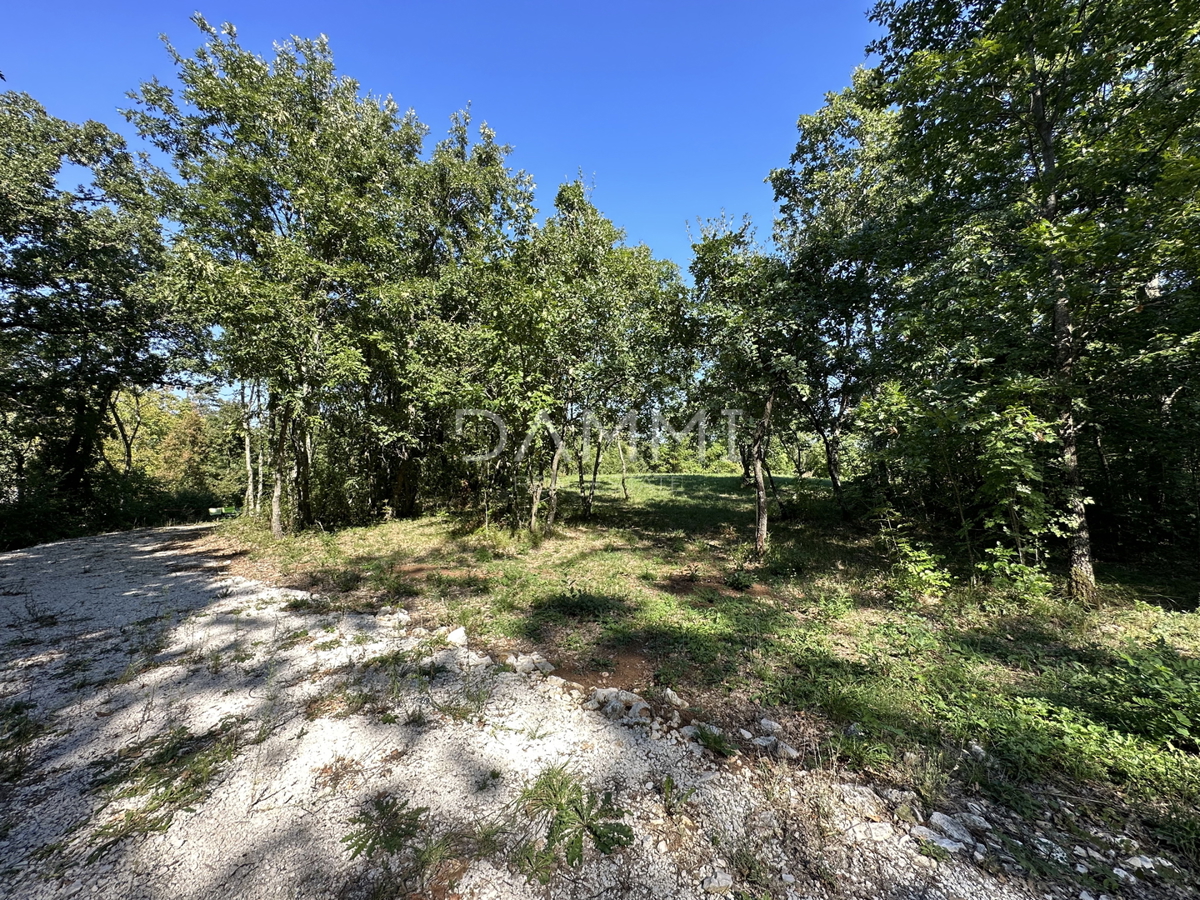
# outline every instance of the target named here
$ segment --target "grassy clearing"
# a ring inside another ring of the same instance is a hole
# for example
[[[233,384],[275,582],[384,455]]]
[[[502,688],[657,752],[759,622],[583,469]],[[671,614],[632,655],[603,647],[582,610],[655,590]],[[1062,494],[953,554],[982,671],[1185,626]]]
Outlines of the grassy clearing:
[[[733,476],[631,477],[631,501],[623,502],[615,479],[602,484],[591,524],[571,519],[553,536],[465,529],[461,522],[439,516],[272,542],[248,523],[230,524],[228,534],[277,567],[286,580],[306,579],[319,588],[318,613],[404,605],[423,626],[461,625],[496,651],[537,647],[582,681],[630,670],[645,677],[639,688],[672,687],[703,707],[707,717],[734,723],[759,708],[817,716],[827,737],[811,751],[816,761],[851,765],[932,795],[953,788],[975,790],[1033,814],[1046,788],[1088,793],[1098,813],[1107,804],[1131,804],[1181,852],[1200,857],[1200,827],[1193,812],[1200,799],[1200,619],[1194,611],[1197,571],[1159,566],[1102,569],[1102,602],[1096,609],[1080,609],[1058,598],[954,582],[934,601],[896,587],[897,568],[874,533],[841,522],[819,482],[787,482],[789,520],[773,525],[772,550],[764,562],[751,559],[752,499]]]

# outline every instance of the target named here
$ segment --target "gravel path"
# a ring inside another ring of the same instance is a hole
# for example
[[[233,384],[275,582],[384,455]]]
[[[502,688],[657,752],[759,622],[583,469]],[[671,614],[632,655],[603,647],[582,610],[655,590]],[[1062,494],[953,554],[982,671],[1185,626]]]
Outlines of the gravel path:
[[[219,560],[185,553],[179,545],[201,525],[100,536],[0,554],[0,699],[5,714],[0,815],[0,897],[255,898],[409,896],[437,898],[606,897],[748,897],[1027,898],[1048,896],[1018,876],[983,871],[992,824],[969,812],[926,819],[913,797],[804,770],[761,726],[761,755],[720,761],[701,747],[668,704],[652,706],[615,692],[594,697],[542,670],[550,665],[528,656],[499,665],[472,650],[468,634],[412,628],[403,609],[372,615],[317,615],[303,609],[307,595],[225,575]],[[585,840],[582,864],[570,866],[560,857],[547,885],[520,873],[520,860],[537,857],[547,826],[516,800],[522,789],[555,764],[565,764],[586,795],[611,792],[632,840],[606,856]],[[352,818],[390,799],[393,811],[426,809],[393,854],[351,855]],[[664,798],[667,775],[677,787]]]

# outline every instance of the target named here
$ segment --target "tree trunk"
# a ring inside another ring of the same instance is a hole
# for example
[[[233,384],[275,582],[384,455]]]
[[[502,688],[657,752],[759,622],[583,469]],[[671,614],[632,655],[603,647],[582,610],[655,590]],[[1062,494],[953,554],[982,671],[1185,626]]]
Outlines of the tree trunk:
[[[801,399],[813,428],[820,439],[825,453],[833,493],[840,510],[844,517],[848,515],[840,475],[840,430],[837,426],[828,431],[823,427],[817,416],[816,412],[807,400]]]
[[[282,411],[276,410],[273,415],[275,430],[272,463],[273,488],[271,506],[271,531],[274,538],[281,538],[284,533],[283,511],[282,506],[285,477],[286,450],[289,442],[290,432],[290,411],[285,403]]]
[[[769,433],[771,415],[774,395],[773,391],[768,395],[763,414],[756,426],[751,447],[751,455],[756,498],[756,515],[755,552],[760,558],[765,555],[768,539],[768,503],[764,473],[767,437]]]
[[[255,486],[251,430],[251,410],[245,387],[244,381],[241,386],[241,396],[243,416],[242,422],[243,432],[244,455],[247,477],[247,482],[243,504],[245,514],[249,515],[253,511],[255,492]]]
[[[630,500],[627,485],[627,469],[624,445],[618,436],[617,441],[617,445],[621,460],[622,471],[621,472],[621,484],[624,500],[626,501]]]
[[[585,501],[584,514],[584,518],[590,520],[592,514],[599,469],[601,460],[602,448],[602,444],[598,439],[595,451],[589,490]]]
[[[254,498],[254,513],[256,517],[261,514],[265,481],[266,462],[265,457],[265,441],[260,438],[258,452],[256,488]]]
[[[532,464],[530,467],[530,475],[532,486],[531,493],[532,497],[529,524],[529,530],[532,532],[537,530],[537,522],[543,487],[543,482],[544,472],[539,472],[535,482],[532,477]]]
[[[552,528],[556,520],[558,499],[558,477],[563,451],[563,444],[561,440],[556,446],[551,464],[547,520],[547,528]]]
[[[1079,356],[1079,348],[1074,329],[1073,311],[1063,262],[1056,252],[1049,251],[1048,263],[1053,301],[1053,340],[1056,358],[1058,397],[1060,405],[1059,421],[1069,557],[1068,594],[1074,600],[1089,604],[1095,602],[1096,590],[1089,530],[1079,468],[1077,398],[1075,394],[1074,368]],[[1058,215],[1057,166],[1054,130],[1045,106],[1044,85],[1035,84],[1032,94],[1032,113],[1040,144],[1040,176],[1046,189],[1042,212],[1047,223],[1055,223]]]

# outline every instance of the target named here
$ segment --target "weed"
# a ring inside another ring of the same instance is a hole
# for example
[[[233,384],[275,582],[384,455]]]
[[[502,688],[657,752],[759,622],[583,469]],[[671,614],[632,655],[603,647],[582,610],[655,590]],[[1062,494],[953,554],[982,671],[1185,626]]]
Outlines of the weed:
[[[739,844],[729,855],[729,861],[743,881],[751,885],[765,886],[769,873],[767,867],[748,844]]]
[[[383,794],[379,794],[372,798],[370,805],[349,820],[349,824],[357,826],[341,839],[351,851],[351,860],[363,855],[370,858],[381,852],[387,856],[393,856],[411,848],[415,839],[423,830],[422,819],[429,811],[427,807],[409,807],[408,801]]]
[[[948,850],[933,842],[921,839],[918,842],[918,853],[929,858],[939,861],[945,861],[950,858],[950,854]]]
[[[371,702],[372,696],[370,692],[359,687],[356,679],[346,679],[314,697],[306,704],[305,711],[306,716],[309,720],[323,717],[342,718],[359,713]]]
[[[502,777],[502,773],[497,769],[492,769],[487,772],[483,773],[476,777],[474,786],[477,792],[482,792],[494,787],[499,783]]]
[[[352,786],[357,783],[364,773],[364,768],[361,763],[354,759],[346,756],[338,755],[331,761],[318,769],[314,778],[314,784],[320,789],[327,789],[335,794],[344,786]]]
[[[683,809],[697,791],[697,787],[682,788],[677,785],[671,775],[667,774],[663,779],[660,790],[665,811],[670,818],[675,818]]]
[[[44,729],[42,723],[30,716],[29,712],[36,707],[36,703],[29,701],[15,701],[0,705],[0,783],[14,782],[21,778],[28,769],[30,757],[30,746],[34,740]]]
[[[341,839],[351,851],[351,860],[361,855],[371,860],[378,860],[382,867],[380,883],[376,887],[374,896],[425,896],[434,884],[451,882],[461,876],[462,868],[451,865],[461,851],[466,838],[463,834],[452,832],[435,835],[430,827],[427,807],[409,807],[407,801],[381,793],[372,798],[369,805],[348,821],[354,828]]]
[[[745,591],[754,585],[755,581],[753,574],[745,569],[739,568],[734,568],[725,573],[723,580],[726,585],[740,591]]]
[[[206,669],[213,675],[219,675],[224,666],[224,658],[219,649],[214,649],[206,656]]]
[[[737,754],[737,747],[728,736],[720,729],[710,725],[696,725],[696,740],[703,747],[718,756],[729,757]]]
[[[901,765],[907,781],[925,804],[930,807],[937,807],[945,798],[957,760],[956,755],[944,749],[909,753],[904,754]]]
[[[544,842],[540,847],[529,843],[521,854],[526,865],[518,864],[518,869],[546,884],[560,853],[569,866],[581,864],[586,840],[606,855],[633,842],[633,832],[629,826],[620,821],[627,813],[614,804],[611,792],[600,795],[584,786],[563,764],[546,768],[530,785],[522,790],[515,802],[518,808],[529,817],[535,828],[545,828]]]
[[[830,742],[832,751],[849,766],[854,769],[866,772],[881,772],[892,760],[892,752],[887,745],[860,737],[847,735],[834,737]]]
[[[57,615],[47,612],[45,608],[29,594],[24,594],[25,598],[23,602],[27,618],[27,623],[39,627],[48,628],[56,626],[58,622]]]
[[[165,831],[170,825],[177,811],[195,806],[207,796],[211,783],[236,753],[240,720],[226,717],[217,727],[197,736],[184,727],[178,727],[118,752],[115,758],[97,763],[102,772],[93,780],[93,788],[104,791],[106,807],[117,801],[137,800],[131,808],[125,808],[94,831],[91,838],[96,847],[89,857],[89,862],[98,859],[128,836]]]
[[[312,642],[313,638],[308,629],[295,629],[278,641],[277,647],[281,650],[289,650],[304,642]]]

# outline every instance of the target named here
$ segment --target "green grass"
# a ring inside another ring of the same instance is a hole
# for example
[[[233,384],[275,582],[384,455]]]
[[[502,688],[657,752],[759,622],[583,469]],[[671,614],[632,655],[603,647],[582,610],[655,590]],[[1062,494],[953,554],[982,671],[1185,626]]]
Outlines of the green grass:
[[[29,714],[37,705],[30,701],[18,701],[0,703],[0,784],[19,781],[29,768],[31,744],[44,731],[44,724]]]
[[[467,625],[472,637],[500,651],[515,646],[533,648],[585,675],[632,656],[640,658],[655,683],[682,691],[716,721],[747,703],[823,717],[829,731],[819,756],[930,790],[946,780],[1018,806],[1034,785],[1061,785],[1094,798],[1096,808],[1124,803],[1175,836],[1180,852],[1194,852],[1200,827],[1192,810],[1200,803],[1200,619],[1191,610],[1198,589],[1194,569],[1172,573],[1102,566],[1101,605],[1094,609],[1077,608],[1054,594],[1032,598],[953,581],[937,601],[896,591],[894,566],[869,528],[842,523],[822,484],[780,479],[790,492],[788,521],[773,523],[770,554],[760,562],[747,553],[753,536],[753,499],[734,476],[631,476],[627,503],[614,477],[601,482],[593,521],[579,522],[569,496],[564,496],[562,526],[543,537],[504,529],[470,530],[460,521],[439,515],[322,535],[302,534],[275,544],[240,522],[234,535],[294,573],[360,571],[363,577],[340,576],[344,584],[390,597],[402,592],[417,625]],[[988,754],[983,764],[963,763],[963,749],[977,742]],[[922,769],[901,762],[913,755],[930,763]]]
[[[113,757],[94,764],[98,770],[92,785],[105,796],[104,808],[119,802],[122,810],[110,816],[93,831],[91,840],[95,847],[88,861],[99,858],[129,836],[167,831],[176,812],[196,806],[207,797],[211,784],[236,754],[241,722],[229,717],[204,734],[193,734],[181,726],[122,749]]]

